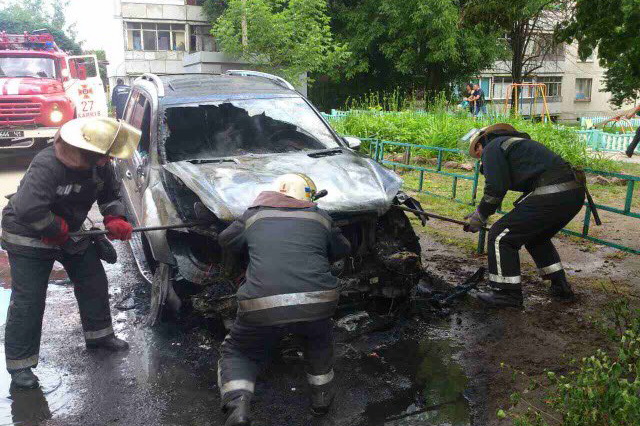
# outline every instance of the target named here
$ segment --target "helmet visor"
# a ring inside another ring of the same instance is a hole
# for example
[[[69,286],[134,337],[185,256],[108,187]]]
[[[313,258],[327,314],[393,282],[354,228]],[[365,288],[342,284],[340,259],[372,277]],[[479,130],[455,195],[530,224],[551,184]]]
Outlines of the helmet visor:
[[[459,139],[456,147],[466,155],[468,155],[469,151],[469,147],[472,140],[481,133],[482,129],[474,128],[469,131],[463,136]]]

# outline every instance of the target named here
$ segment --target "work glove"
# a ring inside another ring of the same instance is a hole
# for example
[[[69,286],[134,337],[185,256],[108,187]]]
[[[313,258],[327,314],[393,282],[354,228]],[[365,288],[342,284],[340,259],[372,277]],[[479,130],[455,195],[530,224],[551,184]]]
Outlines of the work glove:
[[[477,210],[472,213],[464,217],[469,222],[463,226],[464,232],[470,232],[475,233],[477,232],[486,225],[486,220],[481,214],[478,210]]]
[[[127,241],[131,239],[133,228],[131,224],[124,218],[120,216],[105,216],[103,222],[105,227],[108,232],[107,237],[111,240],[117,239],[118,240]]]
[[[54,220],[57,224],[60,230],[59,230],[58,234],[53,237],[42,237],[42,241],[46,244],[54,246],[60,246],[67,242],[69,238],[69,228],[67,222],[61,217],[55,216]]]

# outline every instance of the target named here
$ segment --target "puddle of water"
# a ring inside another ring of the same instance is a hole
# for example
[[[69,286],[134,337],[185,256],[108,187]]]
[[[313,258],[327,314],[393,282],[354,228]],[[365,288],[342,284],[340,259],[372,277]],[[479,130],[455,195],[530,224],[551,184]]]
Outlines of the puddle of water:
[[[394,398],[385,401],[369,404],[363,415],[370,420],[370,424],[401,425],[429,425],[466,426],[470,425],[470,410],[464,395],[468,380],[461,366],[454,361],[455,349],[448,339],[428,339],[420,341],[402,340],[378,352],[384,361],[392,365],[398,375],[412,378],[412,386],[406,391]]]
[[[72,393],[64,381],[59,371],[46,366],[40,365],[34,370],[40,380],[41,388],[30,390],[14,390],[10,389],[11,378],[5,367],[5,361],[4,348],[1,348],[0,356],[0,426],[19,424],[37,424],[58,414],[64,413],[72,400]]]

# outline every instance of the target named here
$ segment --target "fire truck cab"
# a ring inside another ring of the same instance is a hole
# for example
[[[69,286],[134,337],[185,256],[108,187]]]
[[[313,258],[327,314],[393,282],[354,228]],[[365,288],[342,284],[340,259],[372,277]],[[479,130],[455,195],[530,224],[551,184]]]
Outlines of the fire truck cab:
[[[4,157],[28,153],[42,149],[52,141],[59,128],[68,121],[77,117],[108,116],[107,98],[100,75],[97,59],[94,55],[78,56],[70,56],[57,47],[51,34],[27,34],[15,35],[2,32],[0,36],[0,157]]]

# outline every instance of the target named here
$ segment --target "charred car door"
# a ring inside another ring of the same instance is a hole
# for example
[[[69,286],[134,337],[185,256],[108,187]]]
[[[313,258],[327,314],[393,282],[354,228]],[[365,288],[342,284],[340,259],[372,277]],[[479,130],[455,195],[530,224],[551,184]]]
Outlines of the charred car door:
[[[139,90],[134,90],[131,96],[126,110],[124,116],[125,121],[142,131],[141,140],[131,159],[120,163],[119,175],[122,180],[129,203],[130,210],[134,217],[137,225],[143,225],[144,194],[147,187],[149,179],[151,138],[150,125],[152,113],[152,105],[149,100],[150,96]]]

